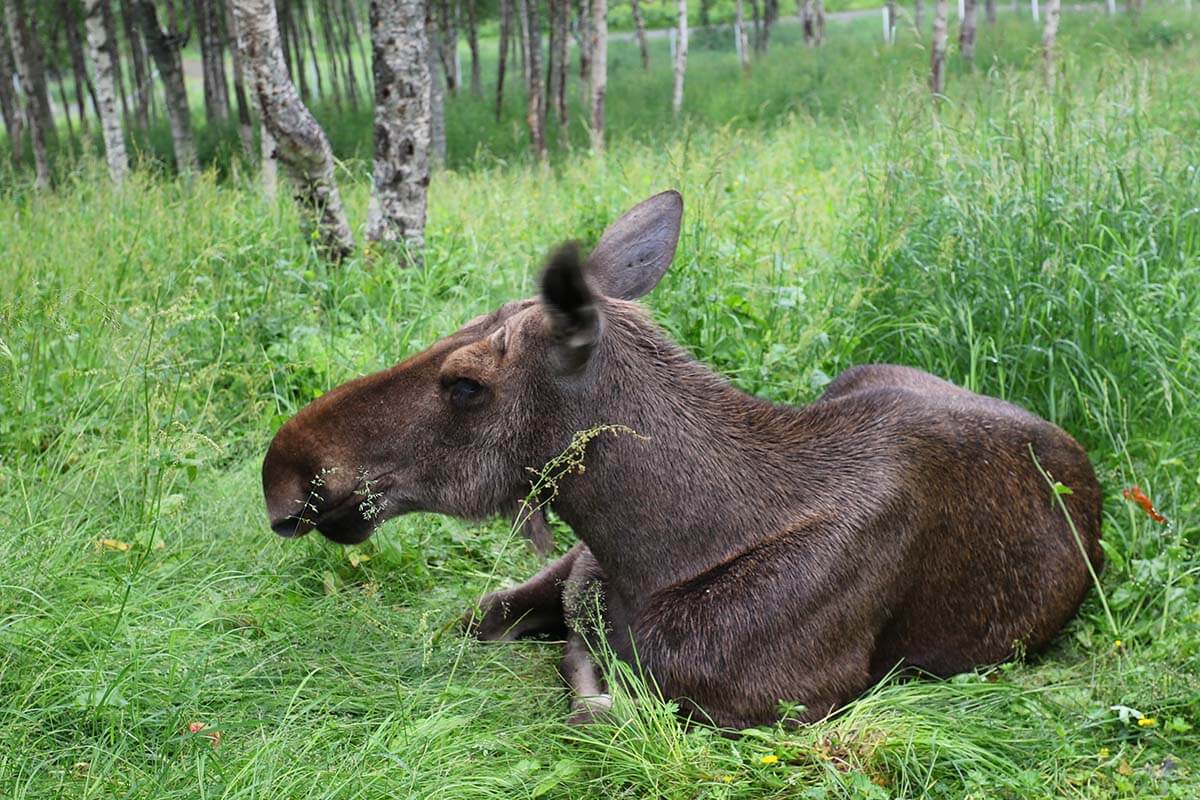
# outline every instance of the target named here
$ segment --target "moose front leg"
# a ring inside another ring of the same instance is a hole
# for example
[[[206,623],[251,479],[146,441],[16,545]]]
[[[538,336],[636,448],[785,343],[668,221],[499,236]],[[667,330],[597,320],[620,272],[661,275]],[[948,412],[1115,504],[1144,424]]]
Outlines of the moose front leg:
[[[479,602],[476,608],[468,612],[463,619],[465,627],[483,641],[510,641],[537,634],[566,634],[563,606],[563,589],[581,553],[586,552],[586,546],[580,543],[560,558],[550,563],[527,581],[514,587],[486,594]]]

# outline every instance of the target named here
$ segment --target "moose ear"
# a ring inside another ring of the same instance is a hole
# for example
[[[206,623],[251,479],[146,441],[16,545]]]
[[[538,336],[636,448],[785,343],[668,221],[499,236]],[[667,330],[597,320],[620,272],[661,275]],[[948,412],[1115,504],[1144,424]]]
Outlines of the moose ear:
[[[549,333],[554,341],[551,349],[561,371],[574,371],[586,363],[600,337],[602,322],[601,314],[594,297],[584,277],[578,244],[568,243],[552,253],[540,279],[541,299],[546,312]]]
[[[668,190],[641,202],[609,226],[588,258],[588,274],[594,286],[609,297],[631,300],[644,296],[657,285],[674,257],[680,232],[683,209],[682,197],[677,191]]]

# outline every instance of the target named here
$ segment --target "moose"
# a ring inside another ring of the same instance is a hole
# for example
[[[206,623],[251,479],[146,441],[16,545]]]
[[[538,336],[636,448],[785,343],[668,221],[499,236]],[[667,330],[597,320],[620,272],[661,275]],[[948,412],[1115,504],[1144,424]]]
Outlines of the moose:
[[[263,486],[271,528],[285,538],[317,530],[336,543],[362,543],[383,519],[418,510],[474,519],[514,513],[531,490],[531,470],[556,457],[578,432],[619,424],[637,435],[598,435],[587,445],[586,468],[562,477],[549,504],[581,541],[523,584],[487,594],[465,620],[483,641],[549,634],[566,638],[561,672],[571,690],[571,722],[586,723],[612,709],[598,647],[635,666],[689,718],[734,730],[786,719],[804,724],[840,708],[897,669],[944,677],[1043,648],[1079,607],[1101,565],[1101,490],[1084,449],[1062,429],[1011,403],[977,394],[911,367],[872,364],[846,369],[807,407],[778,405],[744,394],[673,343],[636,301],[657,286],[675,255],[683,214],[682,196],[669,190],[639,203],[609,227],[586,258],[573,243],[554,250],[541,274],[538,297],[509,302],[392,368],[351,381],[314,400],[279,429],[264,459]]]

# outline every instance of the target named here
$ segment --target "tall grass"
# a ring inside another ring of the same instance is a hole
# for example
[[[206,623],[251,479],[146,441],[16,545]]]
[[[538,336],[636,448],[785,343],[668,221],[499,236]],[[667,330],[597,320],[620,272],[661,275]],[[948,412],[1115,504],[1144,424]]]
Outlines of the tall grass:
[[[605,158],[570,149],[549,167],[489,156],[439,174],[432,188],[428,260],[416,271],[358,258],[333,271],[316,260],[286,200],[267,202],[238,171],[181,182],[142,173],[121,193],[107,189],[100,166],[82,160],[50,195],[11,183],[0,203],[0,668],[0,794],[6,797],[889,797],[1196,796],[1200,714],[1197,560],[1200,223],[1196,21],[1148,14],[1140,26],[1073,17],[1064,35],[1067,86],[1051,97],[1039,86],[1030,32],[1007,27],[987,68],[961,75],[937,118],[925,98],[920,52],[876,52],[863,40],[813,53],[781,49],[745,89],[782,98],[772,113],[742,114],[718,80],[680,127],[617,135]],[[831,720],[798,730],[762,728],[736,738],[681,725],[651,691],[618,694],[615,724],[569,731],[551,642],[491,647],[461,640],[446,628],[491,581],[521,581],[538,567],[501,524],[473,525],[427,515],[396,519],[367,544],[345,552],[314,537],[283,543],[266,530],[259,495],[259,460],[273,428],[311,398],[348,377],[388,365],[505,300],[530,293],[541,256],[559,238],[593,240],[620,209],[668,184],[682,189],[687,207],[679,257],[650,302],[656,318],[699,357],[746,390],[784,402],[808,402],[844,366],[875,360],[911,364],[1020,403],[1060,424],[1087,445],[1106,489],[1104,586],[1120,635],[1117,643],[1094,597],[1045,654],[946,681],[887,682]],[[651,107],[654,89],[613,77],[614,115]],[[767,75],[805,75],[817,66],[838,83],[793,97]],[[1119,496],[1121,488],[1140,484],[1171,522],[1159,526]],[[345,181],[352,218],[365,220],[365,171],[350,160]],[[483,139],[511,134],[481,121]]]

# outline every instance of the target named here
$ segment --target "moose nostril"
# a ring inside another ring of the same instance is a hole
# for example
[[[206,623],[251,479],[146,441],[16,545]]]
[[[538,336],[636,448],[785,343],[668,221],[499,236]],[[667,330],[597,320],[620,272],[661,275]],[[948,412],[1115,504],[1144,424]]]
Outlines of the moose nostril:
[[[291,516],[280,519],[271,521],[270,526],[275,533],[284,538],[293,538],[301,536],[311,531],[313,526],[310,522],[301,519],[294,516]]]

